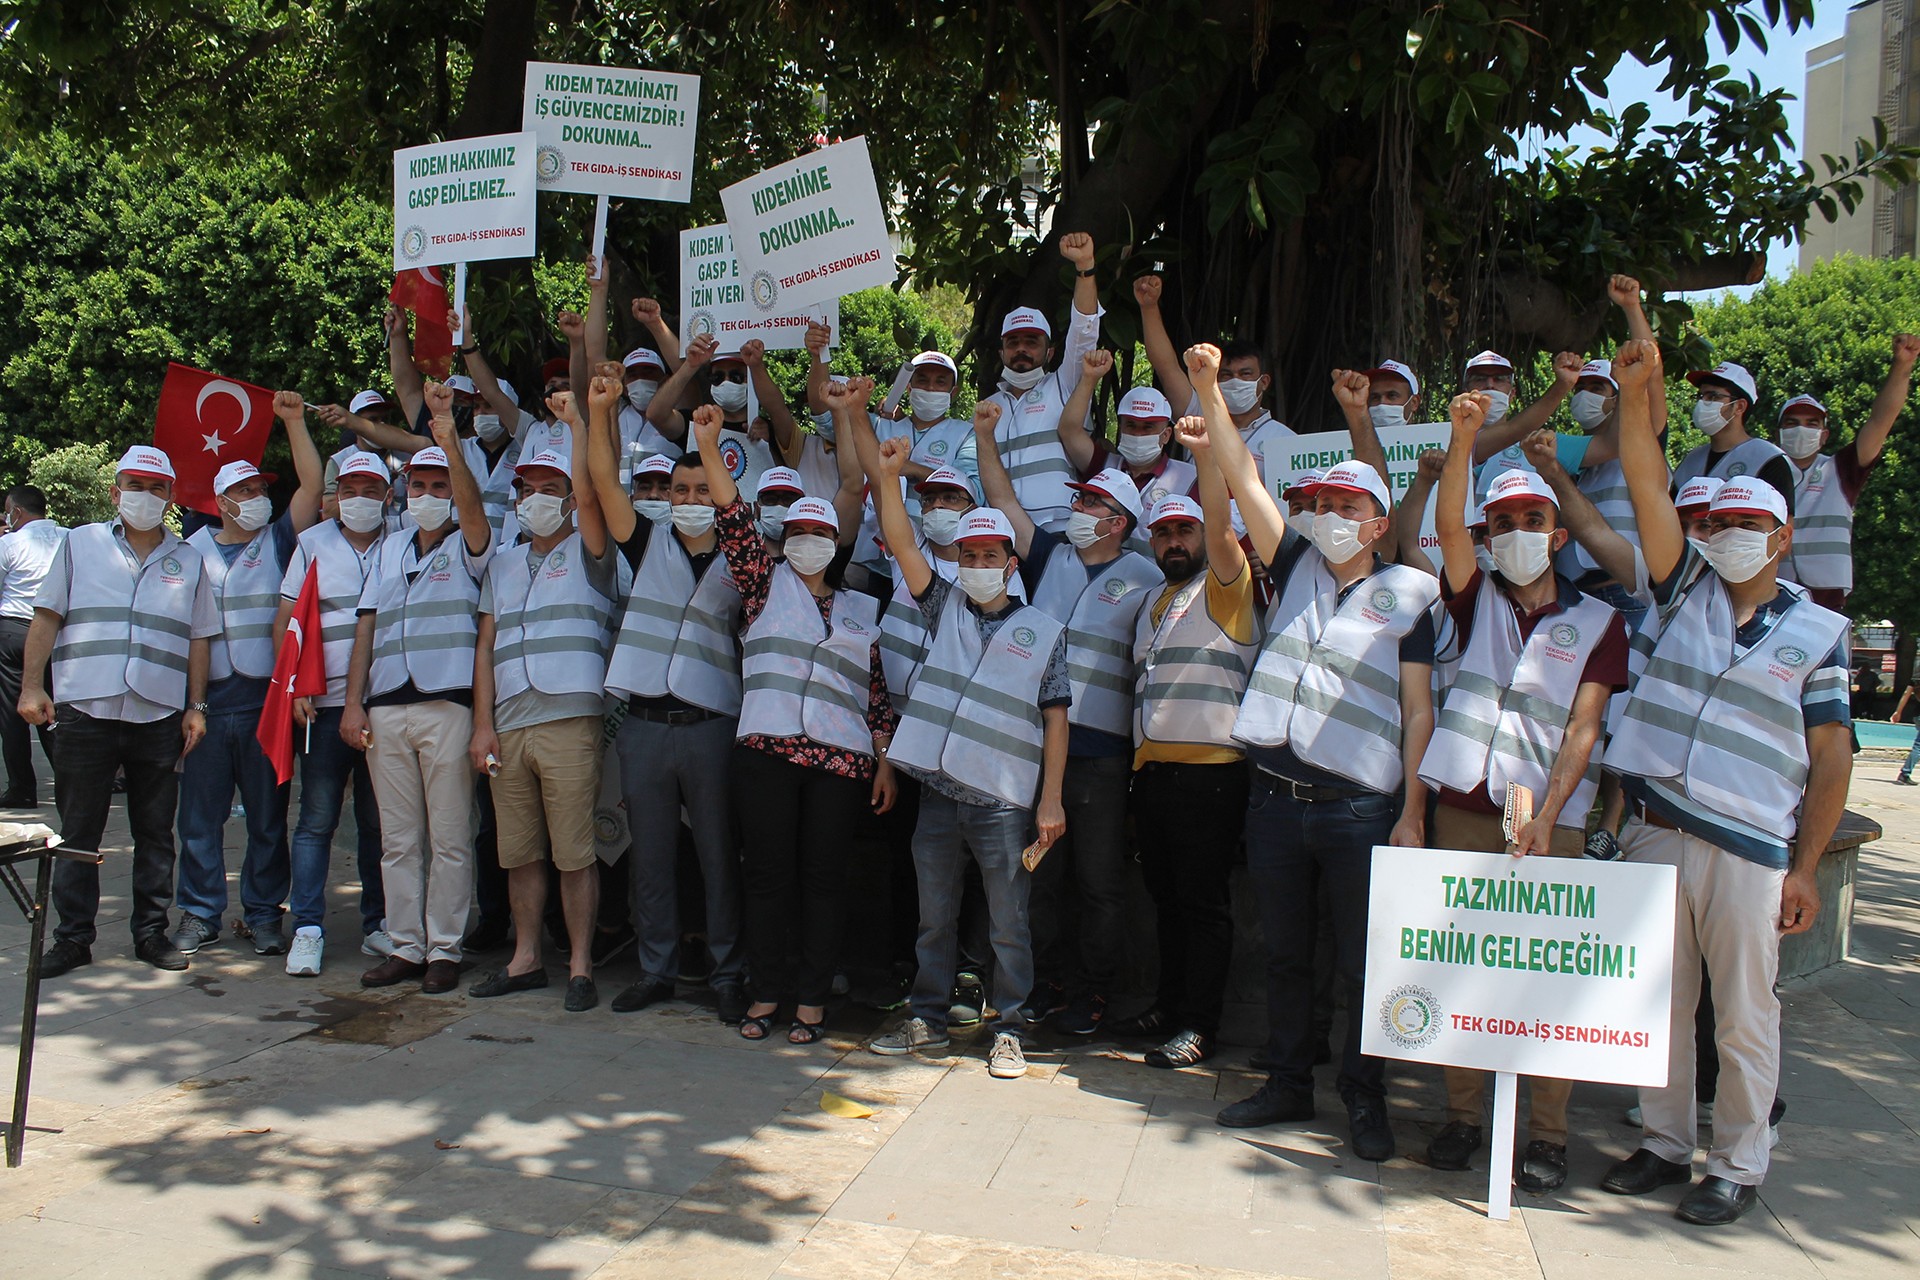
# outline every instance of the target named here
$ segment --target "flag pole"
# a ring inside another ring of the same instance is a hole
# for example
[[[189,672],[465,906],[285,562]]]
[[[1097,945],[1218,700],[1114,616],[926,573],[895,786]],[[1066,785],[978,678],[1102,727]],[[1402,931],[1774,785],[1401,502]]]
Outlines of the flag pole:
[[[595,279],[603,278],[605,274],[604,249],[610,208],[610,197],[606,194],[600,194],[596,201],[595,217],[591,242],[591,253],[598,267],[598,274]]]
[[[453,304],[454,313],[461,321],[460,327],[455,330],[452,336],[456,347],[463,345],[465,340],[464,325],[468,264],[464,261],[456,264]]]

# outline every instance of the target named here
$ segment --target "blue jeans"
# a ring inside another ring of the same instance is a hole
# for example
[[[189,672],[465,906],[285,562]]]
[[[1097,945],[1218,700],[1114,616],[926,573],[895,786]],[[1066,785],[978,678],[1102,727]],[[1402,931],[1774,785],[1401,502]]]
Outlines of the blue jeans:
[[[1609,582],[1589,592],[1593,596],[1616,609],[1621,615],[1630,635],[1638,631],[1649,607],[1646,601],[1635,596],[1625,587],[1617,582]]]
[[[1029,876],[1020,858],[1033,822],[1029,810],[997,809],[958,802],[923,786],[912,851],[918,886],[920,924],[916,947],[918,969],[910,1000],[911,1012],[937,1031],[946,1028],[957,959],[958,931],[968,856],[978,864],[987,899],[995,967],[991,996],[998,1013],[991,1029],[1022,1034],[1034,1022],[1028,1006],[1034,975],[1028,908]]]
[[[200,918],[218,933],[229,900],[224,849],[224,832],[236,787],[244,807],[247,843],[241,871],[240,896],[246,922],[253,928],[277,923],[290,885],[290,860],[287,821],[290,788],[277,783],[272,765],[256,738],[260,708],[210,713],[205,737],[185,760],[180,779],[177,826],[179,848],[176,875],[176,903],[182,911]]]
[[[333,836],[338,826],[349,780],[352,784],[357,834],[357,869],[361,884],[360,905],[363,935],[379,928],[386,912],[381,874],[381,842],[378,810],[364,753],[347,746],[339,736],[342,707],[317,708],[311,732],[311,748],[300,756],[301,804],[291,843],[291,885],[289,903],[296,927],[324,927],[327,881]],[[296,745],[306,743],[306,728],[294,727]]]
[[[1346,990],[1348,1015],[1338,1090],[1345,1102],[1382,1100],[1385,1094],[1385,1061],[1360,1053],[1360,1031],[1366,1012],[1363,1000],[1372,847],[1387,842],[1400,808],[1399,796],[1371,793],[1347,800],[1295,801],[1286,782],[1255,768],[1247,808],[1246,835],[1248,866],[1260,913],[1267,952],[1268,1051],[1274,1080],[1289,1091],[1311,1095],[1314,1036],[1314,962],[1322,898],[1333,925],[1336,974]]]
[[[1900,770],[1900,776],[1909,776],[1916,766],[1920,764],[1920,733],[1917,733],[1914,744]],[[1920,729],[1920,723],[1915,726]]]

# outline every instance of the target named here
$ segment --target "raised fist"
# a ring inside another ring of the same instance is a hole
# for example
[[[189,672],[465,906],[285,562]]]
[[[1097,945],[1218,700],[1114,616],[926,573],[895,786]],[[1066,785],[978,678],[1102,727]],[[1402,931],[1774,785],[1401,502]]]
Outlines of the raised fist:
[[[1641,282],[1636,278],[1622,274],[1614,274],[1608,282],[1607,291],[1610,301],[1623,308],[1639,304],[1641,296]]]
[[[1571,388],[1577,381],[1585,362],[1579,354],[1567,351],[1563,351],[1556,354],[1553,361],[1553,371],[1556,384],[1564,388]]]
[[[1113,353],[1105,349],[1095,348],[1084,354],[1082,362],[1082,376],[1091,381],[1097,381],[1107,375],[1113,367],[1114,361]]]
[[[1612,364],[1612,372],[1623,393],[1630,388],[1638,390],[1645,388],[1652,377],[1658,373],[1661,362],[1658,345],[1652,341],[1636,339],[1624,343],[1615,354]]]
[[[710,404],[700,406],[693,411],[692,418],[696,441],[703,449],[710,447],[717,449],[724,418],[718,406]]]
[[[1534,465],[1536,470],[1544,473],[1549,466],[1558,465],[1558,434],[1549,428],[1539,428],[1529,434],[1522,443],[1523,452]]]
[[[896,484],[910,458],[912,443],[906,436],[896,436],[880,442],[877,464],[881,477]]]
[[[804,342],[805,348],[817,358],[828,349],[831,339],[831,328],[823,322],[809,319]]]
[[[719,342],[712,334],[704,334],[693,340],[687,349],[685,359],[695,369],[705,366],[711,360],[718,350]]]
[[[1417,460],[1417,476],[1429,483],[1437,483],[1448,456],[1446,449],[1430,448],[1421,452]]]
[[[557,419],[573,424],[579,421],[578,413],[574,393],[570,390],[561,390],[547,397],[546,402],[547,406]]]
[[[1344,369],[1334,369],[1331,376],[1333,396],[1344,410],[1357,412],[1363,415],[1367,412],[1370,381],[1365,373]]]
[[[1075,266],[1077,270],[1088,270],[1094,265],[1095,255],[1095,246],[1091,236],[1084,232],[1072,232],[1062,236],[1058,244],[1060,255]]]
[[[1191,380],[1197,385],[1211,385],[1216,383],[1221,364],[1221,353],[1218,347],[1211,344],[1201,343],[1188,348],[1184,355],[1184,361]]]
[[[451,412],[453,390],[443,383],[428,380],[423,385],[422,396],[431,416],[437,417]]]
[[[1449,406],[1450,417],[1456,435],[1470,435],[1477,433],[1484,421],[1490,401],[1484,392],[1463,392],[1453,397]]]
[[[590,381],[588,401],[591,409],[598,413],[612,414],[623,398],[623,384],[619,376],[601,372]]]
[[[1196,455],[1206,454],[1210,451],[1211,443],[1207,424],[1204,418],[1199,416],[1186,416],[1176,422],[1175,433],[1178,441]],[[1192,369],[1191,358],[1195,348],[1189,351],[1189,368]],[[1210,351],[1215,349],[1206,347]]]
[[[637,297],[632,300],[631,309],[634,319],[650,329],[662,322],[662,313],[660,303],[652,298]]]
[[[751,370],[764,367],[765,343],[759,339],[751,339],[741,345],[739,357]]]
[[[996,428],[1002,414],[1001,406],[985,399],[976,404],[973,416],[973,426],[976,433],[992,433]]]
[[[563,310],[556,315],[555,325],[570,343],[584,341],[585,329],[584,319],[578,313]]]
[[[306,406],[300,393],[292,390],[280,390],[275,392],[273,399],[273,414],[283,422],[304,418]]]
[[[1158,274],[1148,274],[1137,278],[1133,283],[1133,292],[1138,306],[1143,310],[1159,308],[1163,290],[1163,280]]]
[[[1893,342],[1893,362],[1897,365],[1911,367],[1920,356],[1920,336],[1902,333],[1897,335]]]

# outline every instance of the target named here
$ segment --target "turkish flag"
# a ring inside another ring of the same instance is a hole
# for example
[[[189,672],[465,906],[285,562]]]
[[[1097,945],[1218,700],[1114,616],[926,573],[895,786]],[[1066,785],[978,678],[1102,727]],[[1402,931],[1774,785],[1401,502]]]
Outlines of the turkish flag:
[[[296,698],[323,695],[327,686],[323,651],[316,562],[311,560],[278,654],[256,733],[259,743],[275,769],[278,783],[288,784],[293,774],[292,705]]]
[[[396,274],[388,299],[395,305],[413,313],[415,319],[412,350],[413,362],[420,373],[443,382],[450,372],[453,352],[452,332],[447,323],[451,305],[443,278],[436,267],[422,267],[404,270]]]
[[[168,454],[175,471],[174,500],[182,505],[217,517],[212,483],[220,467],[241,459],[259,466],[273,422],[273,391],[184,365],[169,362],[157,406],[153,445]]]

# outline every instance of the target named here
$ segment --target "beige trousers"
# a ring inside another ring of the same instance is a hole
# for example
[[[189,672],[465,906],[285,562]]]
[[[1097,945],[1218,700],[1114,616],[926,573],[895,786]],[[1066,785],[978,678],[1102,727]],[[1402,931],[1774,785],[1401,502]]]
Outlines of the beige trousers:
[[[382,878],[386,893],[387,927],[398,955],[415,963],[462,959],[461,942],[470,924],[475,890],[473,799],[476,776],[467,755],[472,732],[472,710],[447,700],[370,709],[369,768],[381,818]]]

